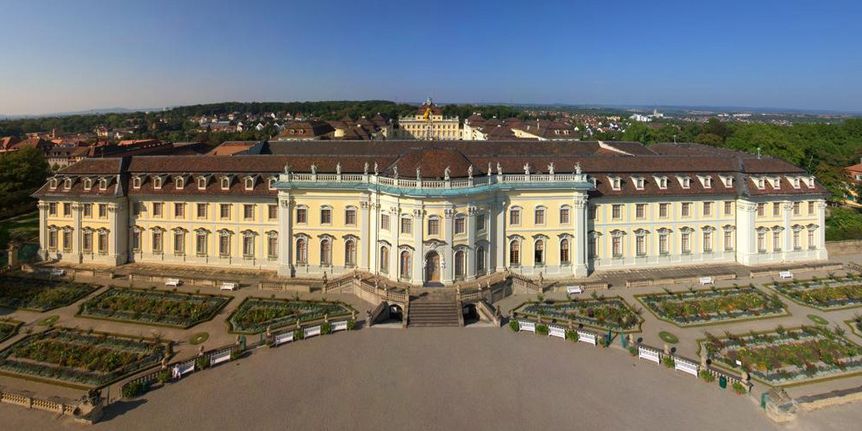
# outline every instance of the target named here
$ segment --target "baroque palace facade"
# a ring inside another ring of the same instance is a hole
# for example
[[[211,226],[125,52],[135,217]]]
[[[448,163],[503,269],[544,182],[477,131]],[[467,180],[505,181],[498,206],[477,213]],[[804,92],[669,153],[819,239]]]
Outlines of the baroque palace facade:
[[[824,237],[825,189],[802,170],[781,160],[691,144],[658,144],[647,147],[632,142],[526,141],[471,142],[459,141],[323,141],[319,142],[272,142],[269,154],[238,156],[141,156],[84,160],[57,173],[35,195],[39,200],[41,257],[63,263],[119,265],[128,262],[271,270],[288,277],[329,277],[357,269],[414,284],[448,284],[503,270],[548,278],[579,278],[597,270],[731,263],[750,265],[827,259]]]

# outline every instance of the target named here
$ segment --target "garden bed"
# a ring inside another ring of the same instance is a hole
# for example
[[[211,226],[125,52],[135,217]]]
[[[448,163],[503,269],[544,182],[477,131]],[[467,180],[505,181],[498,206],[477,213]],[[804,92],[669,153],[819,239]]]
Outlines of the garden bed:
[[[230,301],[231,297],[218,295],[186,293],[151,289],[112,288],[88,300],[81,305],[78,316],[152,325],[188,328],[211,319]]]
[[[2,276],[0,280],[0,307],[12,309],[22,309],[42,312],[69,305],[77,301],[95,291],[99,287],[87,284],[61,281]]]
[[[514,317],[525,317],[546,323],[577,327],[583,326],[603,330],[608,330],[620,332],[638,332],[643,320],[634,309],[621,298],[617,297],[599,298],[556,302],[552,301],[523,303],[513,311]]]
[[[755,319],[783,316],[788,314],[785,304],[781,302],[777,295],[770,296],[753,287],[747,287],[718,288],[673,292],[667,291],[660,293],[636,295],[637,299],[658,318],[672,323],[681,327],[686,327],[733,322],[742,320]]]
[[[701,349],[705,349],[714,364],[724,368],[748,371],[753,378],[770,385],[779,386],[798,384],[823,379],[833,378],[862,372],[862,348],[843,336],[843,330],[832,331],[826,328],[809,326],[793,329],[784,329],[780,327],[772,332],[758,333],[754,332],[739,335],[727,334],[723,337],[717,337],[707,334],[707,339],[698,341]]]
[[[0,343],[15,335],[19,328],[22,323],[17,321],[11,320],[0,320]]]
[[[830,278],[819,280],[815,279],[808,281],[777,282],[772,284],[771,287],[788,298],[802,305],[826,311],[862,306],[862,281],[855,277],[847,277],[843,278]]]
[[[321,321],[325,318],[332,320],[355,317],[355,310],[351,307],[340,302],[308,301],[268,298],[247,297],[237,308],[227,320],[231,333],[248,334],[254,334],[265,332],[268,327],[272,330],[304,324],[316,321]]]
[[[158,340],[135,338],[97,332],[87,332],[65,328],[57,328],[26,337],[0,352],[0,373],[23,378],[51,382],[76,387],[91,388],[105,385],[149,367],[157,365],[169,351],[168,345]]]

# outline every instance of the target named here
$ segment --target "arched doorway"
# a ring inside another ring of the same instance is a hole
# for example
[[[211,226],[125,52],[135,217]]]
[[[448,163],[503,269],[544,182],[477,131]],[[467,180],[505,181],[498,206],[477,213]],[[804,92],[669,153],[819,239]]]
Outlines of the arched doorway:
[[[425,264],[425,282],[440,282],[440,258],[439,254],[435,251],[431,251],[426,255]]]

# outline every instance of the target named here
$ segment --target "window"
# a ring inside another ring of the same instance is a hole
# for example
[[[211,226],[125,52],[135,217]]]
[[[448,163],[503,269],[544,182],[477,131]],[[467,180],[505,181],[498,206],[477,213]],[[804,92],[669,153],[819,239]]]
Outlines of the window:
[[[510,242],[509,258],[510,264],[516,266],[520,264],[520,244],[518,240],[514,240]]]
[[[222,190],[226,190],[229,189],[230,185],[230,178],[228,177],[222,177],[220,181],[220,185]]]
[[[57,203],[53,202],[50,202],[48,206],[48,212],[50,216],[56,216],[57,214]]]
[[[326,237],[325,239],[321,240],[320,247],[320,264],[323,266],[332,266],[332,241]]]
[[[271,220],[277,219],[278,208],[277,205],[273,204],[268,204],[267,209],[268,219]]]
[[[331,224],[332,220],[332,212],[331,208],[327,207],[322,207],[320,213],[320,220],[321,224]]]
[[[666,218],[668,217],[668,213],[669,205],[668,203],[660,203],[659,206],[659,217],[662,218]]]
[[[72,229],[68,228],[64,228],[63,231],[62,235],[63,243],[63,247],[64,251],[69,252],[72,250]]]
[[[252,190],[254,187],[254,178],[252,177],[246,177],[244,183],[245,181],[245,190]]]
[[[223,219],[229,219],[230,217],[231,208],[231,204],[220,204],[219,207],[220,218]]]
[[[792,205],[793,211],[793,215],[795,216],[799,216],[801,213],[801,203],[797,201],[798,202],[793,202],[793,207]]]
[[[400,233],[403,234],[408,234],[412,233],[412,219],[408,217],[402,217],[400,220]]]
[[[454,233],[457,234],[461,234],[465,233],[466,230],[465,225],[465,217],[461,216],[459,216],[455,218],[454,223]]]
[[[476,215],[476,230],[479,231],[484,231],[486,228],[486,220],[484,212]]]
[[[633,179],[636,190],[643,190],[644,188],[644,178],[642,177],[634,177]]]
[[[163,237],[161,229],[155,229],[152,233],[152,248],[153,254],[161,254],[163,250]]]
[[[142,182],[142,181],[141,177],[135,176],[137,177],[133,177],[133,181],[132,181],[134,190],[135,189],[140,189]]]
[[[756,213],[758,217],[763,217],[765,212],[765,204],[763,203],[758,203],[756,207]]]
[[[229,231],[221,231],[219,234],[219,255],[222,257],[226,257],[230,256],[231,252],[231,235]]]
[[[544,240],[536,240],[534,247],[534,264],[538,266],[545,264],[544,257]]]
[[[612,219],[617,220],[621,219],[621,215],[622,205],[620,204],[616,204],[612,205]]]
[[[297,207],[296,212],[296,223],[299,224],[306,224],[307,222],[307,208],[303,207]]]
[[[268,189],[271,190],[275,190],[275,184],[277,180],[275,177],[270,177],[268,180]]]
[[[686,230],[681,232],[681,250],[682,254],[691,254],[691,243],[690,236],[691,238],[690,232]]]
[[[198,177],[197,182],[197,186],[199,190],[205,190],[207,185],[207,178],[205,177]]]
[[[253,258],[255,255],[255,236],[252,232],[247,232],[243,234],[243,254],[244,258]]]
[[[384,273],[388,273],[389,265],[389,246],[380,246],[380,259],[379,264],[380,272]]]
[[[766,253],[766,247],[765,232],[761,231],[757,233],[757,248],[759,253]]]
[[[691,178],[687,177],[681,177],[680,180],[681,187],[684,189],[688,189],[690,188]]]
[[[619,234],[612,237],[612,256],[615,258],[622,258],[623,254],[622,242],[622,238]]]
[[[82,240],[82,248],[85,253],[92,253],[93,249],[93,238],[91,230],[84,230]]]
[[[51,250],[55,250],[57,249],[57,245],[58,237],[57,230],[54,226],[49,229],[48,236],[48,248]]]
[[[691,213],[691,203],[689,202],[683,202],[681,205],[681,216],[684,217],[690,217]]]
[[[153,178],[153,185],[154,189],[159,190],[161,189],[162,185],[162,181],[163,181],[162,177],[157,176]]]
[[[772,214],[775,218],[776,217],[780,216],[781,212],[780,210],[781,204],[782,203],[776,202],[772,204],[772,210],[773,208]]]
[[[174,177],[175,187],[176,189],[181,190],[184,188],[184,178],[181,176],[176,176],[178,177]]]
[[[646,204],[636,204],[636,217],[637,219],[641,219],[645,218],[645,210]]]
[[[734,244],[734,231],[731,229],[724,229],[724,251],[733,251],[735,247]]]
[[[70,190],[73,182],[71,178],[68,178],[64,180],[64,189],[66,190]]]
[[[731,201],[725,201],[724,204],[724,215],[732,215],[733,209],[733,202]]]
[[[348,207],[345,211],[345,224],[349,226],[355,226],[357,221],[356,220],[356,209],[351,207]]]
[[[93,216],[92,215],[92,205],[94,204],[87,203],[83,205],[83,216],[88,218]]]
[[[429,218],[428,223],[428,234],[429,236],[434,235],[439,235],[439,219],[435,217],[433,218]]]
[[[706,216],[711,216],[712,210],[712,202],[703,202],[703,215]]]
[[[307,240],[304,238],[298,238],[296,241],[296,265],[306,265],[307,263],[308,250],[307,247]]]
[[[207,217],[207,204],[205,203],[198,203],[197,205],[196,203],[196,208],[197,218],[202,219],[206,219]]]
[[[703,253],[712,253],[713,249],[712,242],[712,230],[707,229],[703,233]]]
[[[636,236],[636,256],[641,257],[646,256],[646,238],[645,234],[640,234]]]
[[[657,182],[659,189],[663,190],[667,188],[667,177],[657,177]]]
[[[541,225],[545,224],[545,212],[544,208],[540,207],[541,208],[536,208],[534,212],[534,223],[537,225]]]
[[[152,213],[154,218],[161,218],[163,214],[163,203],[159,202],[155,202],[152,204],[153,208],[153,209]]]
[[[180,229],[174,231],[174,254],[179,256],[184,254],[185,236],[185,232]]]
[[[598,237],[594,235],[589,237],[588,246],[588,253],[589,257],[594,259],[598,257],[599,248],[599,244]]]
[[[518,208],[512,208],[509,213],[510,225],[520,225],[520,209]]]
[[[782,251],[781,242],[781,234],[780,230],[775,230],[773,231],[772,240],[773,250],[774,252],[778,252]]]
[[[669,255],[669,234],[666,230],[659,233],[659,255]]]
[[[105,204],[98,204],[98,217],[101,218],[107,218],[107,205]]]
[[[484,248],[480,246],[476,251],[476,264],[477,272],[484,273],[485,269],[485,263],[486,257]]]
[[[345,265],[351,267],[356,265],[356,241],[352,239],[348,239],[345,243]]]
[[[64,217],[71,216],[71,204],[69,203],[63,203],[63,215]]]
[[[133,252],[141,252],[141,231],[139,228],[135,228],[132,230],[131,243],[131,248]]]
[[[560,260],[561,264],[570,264],[571,262],[570,257],[569,240],[564,238],[560,243]]]
[[[184,218],[185,216],[185,204],[183,203],[175,203],[174,206],[174,217],[177,218]]]
[[[208,252],[208,233],[203,230],[199,230],[196,232],[195,245],[195,249],[196,255],[202,257],[207,256]]]
[[[253,204],[244,204],[243,207],[243,216],[244,220],[252,220],[254,219],[255,205]]]
[[[278,256],[278,236],[277,232],[269,232],[267,236],[267,257],[270,259],[276,259]]]
[[[412,265],[410,251],[405,250],[400,253],[400,268],[399,277],[403,279],[410,279],[411,269]]]
[[[568,207],[564,207],[560,209],[560,223],[561,225],[565,225],[570,223],[570,210]]]
[[[808,231],[807,235],[808,247],[810,249],[816,249],[817,247],[817,242],[815,238],[815,232],[816,228],[809,228]]]
[[[109,248],[109,244],[108,240],[109,238],[109,234],[107,230],[100,230],[98,233],[98,253],[104,255],[108,253]]]
[[[792,238],[794,251],[795,250],[799,250],[802,248],[801,245],[800,230],[798,229],[794,229]]]
[[[84,190],[89,191],[92,187],[92,179],[88,178],[85,178],[83,182],[83,184]]]
[[[465,252],[461,250],[455,252],[454,257],[454,276],[459,279],[465,277]]]
[[[611,186],[613,191],[619,191],[621,187],[621,178],[617,177],[610,177]]]
[[[807,206],[807,211],[808,215],[812,215],[815,214],[815,202],[813,201],[808,201]]]

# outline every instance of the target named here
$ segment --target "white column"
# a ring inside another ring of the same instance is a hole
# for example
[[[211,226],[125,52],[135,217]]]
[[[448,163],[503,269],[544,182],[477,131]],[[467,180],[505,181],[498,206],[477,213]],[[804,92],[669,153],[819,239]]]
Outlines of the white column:
[[[367,271],[369,270],[369,253],[372,249],[370,239],[370,231],[372,222],[369,217],[371,212],[371,205],[366,196],[363,199],[360,203],[360,238],[357,245],[358,253],[358,263],[359,269]]]
[[[736,261],[744,265],[752,265],[757,254],[756,233],[755,231],[756,203],[742,199],[736,201]]]
[[[41,201],[38,203],[39,219],[39,243],[40,247],[38,253],[42,260],[47,260],[48,248],[48,234],[47,221],[49,205],[47,202]],[[77,236],[77,231],[73,234]]]
[[[295,276],[293,264],[294,260],[291,252],[293,240],[291,219],[292,217],[292,208],[289,191],[278,191],[278,218],[279,256],[278,275],[283,276],[291,277]]]
[[[476,262],[476,252],[477,248],[476,243],[476,215],[480,210],[474,206],[470,206],[467,212],[467,216],[465,221],[468,240],[468,250],[465,258],[466,260],[466,280],[473,280],[476,276],[476,271],[477,267]]]
[[[816,245],[817,249],[817,258],[823,260],[828,259],[828,254],[825,242],[825,230],[826,232],[825,217],[826,204],[825,200],[819,200],[815,203],[817,218],[817,233],[815,236],[817,243]]]
[[[380,207],[376,194],[372,194],[372,199],[370,204],[369,217],[370,219],[369,238],[367,246],[368,250],[368,270],[372,273],[377,273],[379,270],[379,247],[378,243],[380,234],[380,227],[379,225],[381,216]],[[391,230],[392,222],[390,218],[390,228]]]
[[[120,264],[125,263],[127,255],[127,250],[124,250],[123,241],[124,236],[129,229],[125,226],[121,226],[121,221],[126,220],[122,215],[123,208],[122,203],[108,203],[107,208],[110,228],[109,235],[109,257],[114,264]],[[79,218],[79,211],[74,212]]]
[[[505,271],[506,267],[505,257],[508,247],[505,236],[505,228],[506,206],[498,200],[493,207],[494,212],[491,217],[493,249],[494,250],[496,271],[499,272]]]
[[[446,243],[442,251],[441,259],[443,266],[441,281],[445,284],[449,284],[453,282],[454,278],[453,250],[454,234],[454,224],[455,208],[447,208],[444,212],[445,228],[445,239]]]
[[[579,193],[575,198],[573,204],[573,216],[575,219],[574,239],[570,245],[570,251],[573,255],[572,260],[573,275],[576,277],[587,277],[588,273],[587,262],[587,248],[589,239],[587,233],[587,220],[588,198],[586,193]]]
[[[783,229],[782,233],[783,237],[782,252],[782,261],[786,260],[788,255],[789,255],[794,251],[792,241],[793,231],[791,227],[791,219],[793,204],[792,202],[786,202],[782,205],[783,213]]]
[[[411,273],[411,283],[416,284],[423,284],[423,261],[424,263],[423,254],[424,220],[425,209],[415,209],[414,212],[414,245],[413,243],[414,251],[411,263],[412,264]]]
[[[399,275],[398,258],[400,244],[401,220],[401,213],[400,207],[390,207],[390,226],[392,234],[391,248],[389,252],[389,259],[388,272],[387,277],[392,280],[397,280]]]
[[[82,220],[83,204],[79,203],[74,203],[72,206],[73,222],[73,254],[71,257],[75,263],[81,263],[83,259],[82,239],[83,241]]]

